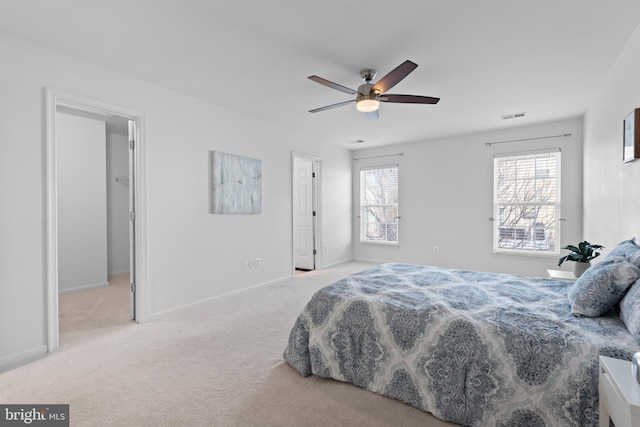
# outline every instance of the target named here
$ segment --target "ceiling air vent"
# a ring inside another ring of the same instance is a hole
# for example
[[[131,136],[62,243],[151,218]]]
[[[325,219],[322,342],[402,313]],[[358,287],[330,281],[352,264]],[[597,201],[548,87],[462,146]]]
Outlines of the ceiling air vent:
[[[504,120],[524,117],[526,113],[525,112],[521,112],[519,113],[515,113],[504,115],[501,116],[501,119]]]

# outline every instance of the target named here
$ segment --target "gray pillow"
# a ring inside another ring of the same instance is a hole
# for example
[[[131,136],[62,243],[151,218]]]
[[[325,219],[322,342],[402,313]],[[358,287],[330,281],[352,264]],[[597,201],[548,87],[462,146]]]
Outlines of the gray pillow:
[[[640,339],[640,280],[637,280],[630,288],[627,293],[620,302],[620,317],[628,330],[635,338]]]
[[[606,256],[605,260],[610,258],[619,257],[624,257],[626,261],[631,263],[640,269],[640,246],[635,242],[635,238],[628,240],[624,241],[619,244]]]
[[[576,281],[569,291],[568,298],[571,304],[571,313],[576,316],[585,317],[597,317],[604,314],[616,306],[620,301],[629,287],[640,277],[640,269],[627,261],[622,257],[608,258],[586,270]]]

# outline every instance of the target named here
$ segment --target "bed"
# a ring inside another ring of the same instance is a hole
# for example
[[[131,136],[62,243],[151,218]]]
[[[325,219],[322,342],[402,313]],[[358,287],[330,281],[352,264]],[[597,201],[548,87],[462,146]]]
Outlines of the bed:
[[[631,334],[620,317],[618,306],[599,317],[575,317],[568,296],[575,282],[389,262],[352,275],[320,290],[314,295],[295,321],[282,357],[303,376],[315,375],[346,382],[398,400],[430,413],[443,420],[467,426],[596,426],[598,422],[598,355],[628,360],[640,349],[640,341]]]

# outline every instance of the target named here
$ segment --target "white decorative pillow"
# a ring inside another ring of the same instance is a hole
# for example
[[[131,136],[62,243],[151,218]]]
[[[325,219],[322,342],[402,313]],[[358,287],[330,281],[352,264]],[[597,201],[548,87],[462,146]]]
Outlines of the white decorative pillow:
[[[627,293],[620,302],[620,317],[623,322],[630,333],[639,340],[640,338],[640,280],[637,280],[629,289]]]
[[[598,317],[612,309],[623,297],[628,288],[640,277],[640,269],[627,261],[622,257],[609,257],[603,261],[587,269],[576,281],[569,291],[568,298],[571,304],[571,313],[576,316],[585,317]]]
[[[616,246],[607,256],[605,260],[616,257],[624,257],[626,261],[631,263],[640,269],[640,246],[635,242],[635,238],[623,241]]]

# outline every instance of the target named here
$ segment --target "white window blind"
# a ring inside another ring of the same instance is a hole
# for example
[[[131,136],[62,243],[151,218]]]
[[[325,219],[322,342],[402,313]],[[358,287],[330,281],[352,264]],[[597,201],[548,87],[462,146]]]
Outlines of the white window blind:
[[[363,168],[360,172],[360,218],[361,242],[372,242],[390,244],[398,244],[398,168],[397,164],[383,167],[369,168]]]
[[[561,151],[557,149],[552,151],[524,153],[496,156],[494,162],[494,252],[505,252],[549,254],[558,254],[560,238],[559,233],[560,197],[560,169]]]

